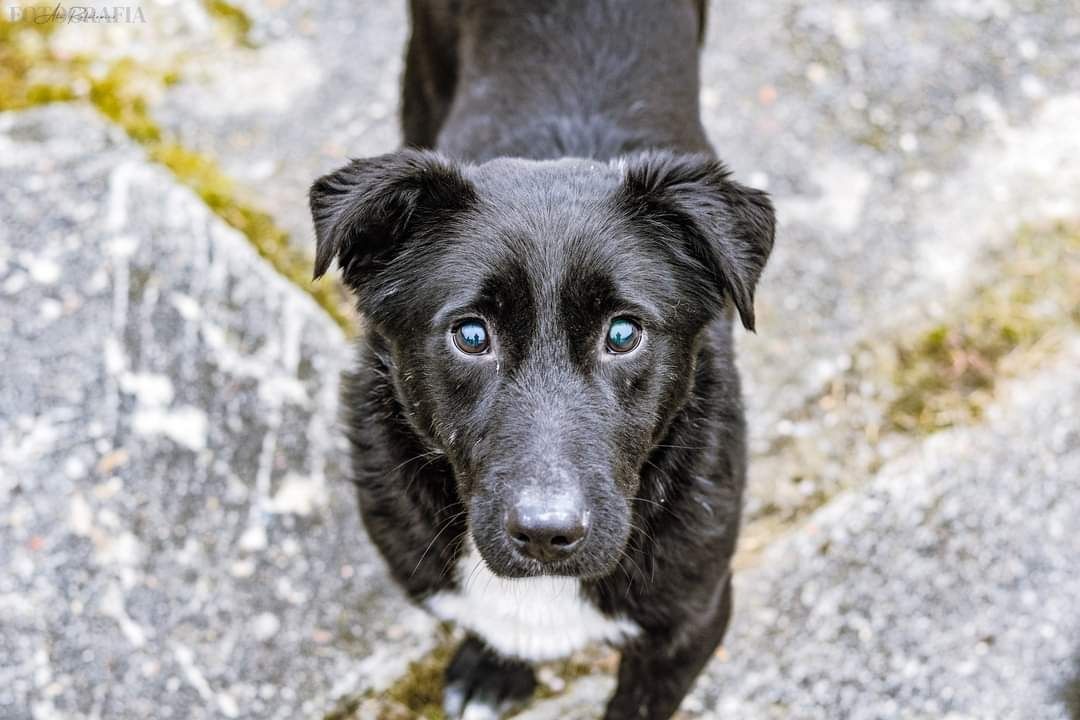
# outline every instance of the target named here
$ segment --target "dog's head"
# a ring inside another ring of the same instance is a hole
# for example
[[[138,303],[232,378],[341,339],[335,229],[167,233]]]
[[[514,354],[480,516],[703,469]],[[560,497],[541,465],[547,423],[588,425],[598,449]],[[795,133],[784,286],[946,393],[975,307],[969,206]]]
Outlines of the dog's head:
[[[506,576],[548,574],[599,577],[613,571],[628,539],[641,470],[692,389],[695,361],[705,326],[731,303],[746,327],[753,328],[753,290],[772,246],[774,214],[765,194],[734,183],[722,163],[707,157],[652,153],[613,162],[495,160],[479,166],[457,165],[434,152],[409,150],[353,163],[316,181],[310,195],[317,236],[316,277],[337,260],[373,332],[382,335],[391,351],[390,376],[404,414],[424,443],[444,453],[453,467],[474,543],[493,572]]]

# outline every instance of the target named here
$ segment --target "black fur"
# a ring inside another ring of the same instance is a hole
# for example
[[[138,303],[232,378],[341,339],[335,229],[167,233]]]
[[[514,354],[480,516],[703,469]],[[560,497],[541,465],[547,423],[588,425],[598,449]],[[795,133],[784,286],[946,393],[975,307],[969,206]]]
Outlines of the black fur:
[[[669,718],[722,638],[732,609],[729,561],[734,551],[746,468],[745,429],[731,336],[732,314],[754,329],[753,291],[773,244],[773,211],[765,194],[738,184],[712,155],[698,119],[697,46],[704,17],[703,2],[602,0],[415,2],[405,74],[403,124],[408,150],[352,163],[314,183],[310,196],[318,241],[316,275],[324,273],[336,258],[367,322],[357,369],[346,376],[343,400],[363,521],[398,582],[418,601],[455,586],[454,565],[470,537],[492,571],[508,577],[554,574],[575,576],[602,613],[629,617],[643,632],[623,650],[618,686],[605,718]],[[574,495],[589,513],[590,528],[578,551],[568,558],[542,562],[517,552],[503,528],[507,510],[527,491],[552,499]],[[625,356],[605,352],[606,325],[614,316],[634,316],[645,330],[641,347]],[[450,334],[465,318],[485,319],[493,340],[489,354],[468,357],[455,350]],[[471,638],[449,679],[487,689],[524,685],[462,675],[465,666],[496,672],[497,662],[465,662],[480,641]]]

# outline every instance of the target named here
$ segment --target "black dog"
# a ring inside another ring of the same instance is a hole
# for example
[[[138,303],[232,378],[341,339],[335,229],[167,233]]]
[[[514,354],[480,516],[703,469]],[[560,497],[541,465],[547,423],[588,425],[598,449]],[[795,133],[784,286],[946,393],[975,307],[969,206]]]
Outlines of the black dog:
[[[745,472],[744,420],[730,337],[733,314],[753,328],[753,291],[773,243],[774,217],[767,195],[735,183],[710,150],[698,117],[698,48],[705,11],[692,0],[520,0],[440,2],[414,0],[404,91],[405,151],[352,163],[314,183],[310,200],[317,233],[316,277],[337,260],[367,322],[357,370],[346,378],[344,397],[355,477],[366,528],[410,597],[469,632],[447,671],[446,710],[451,717],[492,717],[530,695],[536,683],[529,663],[563,656],[593,640],[622,647],[618,686],[605,718],[669,718],[722,638],[731,612],[730,559],[735,547]]]

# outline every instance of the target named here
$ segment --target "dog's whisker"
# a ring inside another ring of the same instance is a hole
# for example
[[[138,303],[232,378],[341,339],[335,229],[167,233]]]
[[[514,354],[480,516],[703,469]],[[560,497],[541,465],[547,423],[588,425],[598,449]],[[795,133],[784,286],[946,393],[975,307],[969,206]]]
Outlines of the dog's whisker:
[[[441,450],[436,449],[416,455],[400,463],[389,470],[383,475],[384,478],[388,476],[417,460],[434,455],[438,457],[446,454]]]
[[[621,561],[618,565],[619,571],[627,578],[627,583],[623,592],[625,598],[629,597],[633,582],[633,576]],[[625,549],[622,553],[624,557],[626,554]]]
[[[622,550],[622,557],[629,561],[639,575],[645,580],[645,574],[639,565],[624,547]],[[620,567],[623,567],[623,571],[627,574],[629,581],[627,586],[626,593],[628,595],[633,581],[633,577],[620,562]],[[650,581],[646,584],[651,584],[651,578]]]
[[[449,528],[452,523],[458,518],[465,514],[464,510],[452,516],[444,522],[424,551],[410,574],[410,578],[414,576],[428,553],[445,530]]]
[[[630,527],[637,532],[652,544],[655,544],[656,541],[654,536],[645,529],[635,523],[631,522]]]
[[[448,573],[452,572],[455,568],[459,559],[464,539],[467,534],[467,529],[452,537],[447,543],[450,550],[443,562],[438,578],[446,577]]]
[[[410,490],[420,477],[421,474],[424,469],[445,455],[441,451],[433,451],[429,453],[415,457],[414,456],[413,460],[433,454],[435,455],[425,462],[425,463],[409,473],[406,486],[406,490]]]
[[[443,563],[438,577],[443,578],[455,568],[460,553],[468,534],[467,528],[449,540],[447,545],[451,547],[452,551]]]
[[[484,562],[481,558],[478,557],[472,569],[468,575],[465,582],[463,584],[463,588],[467,591],[470,587],[473,579],[483,566]]]

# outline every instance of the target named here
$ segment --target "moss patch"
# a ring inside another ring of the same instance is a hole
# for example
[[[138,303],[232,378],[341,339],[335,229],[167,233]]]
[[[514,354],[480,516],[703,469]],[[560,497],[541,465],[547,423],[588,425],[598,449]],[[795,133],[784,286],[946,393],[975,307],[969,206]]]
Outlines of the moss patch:
[[[454,645],[449,642],[443,642],[433,651],[423,658],[411,664],[406,674],[387,690],[382,699],[391,707],[409,712],[403,717],[420,718],[427,720],[445,720],[442,705],[443,675],[453,653]]]
[[[1065,706],[1071,720],[1080,720],[1080,652],[1078,652],[1073,664],[1073,672],[1072,677],[1062,686],[1060,695],[1061,700]]]
[[[541,669],[539,673],[541,681],[533,698],[534,702],[558,696],[576,680],[593,675],[604,674],[613,674],[617,669],[618,655],[615,651],[604,648],[590,648],[568,659],[550,664]],[[555,679],[555,683],[545,682],[545,674]]]
[[[1006,246],[979,261],[979,282],[946,313],[898,337],[868,340],[851,352],[851,366],[786,418],[798,431],[778,437],[754,462],[766,468],[758,493],[762,503],[748,513],[734,564],[741,568],[755,565],[765,547],[836,496],[877,473],[884,462],[915,447],[926,434],[980,421],[1003,380],[1025,376],[1058,357],[1063,346],[1080,328],[1080,221],[1021,228]]]
[[[315,282],[311,281],[312,261],[310,257],[293,246],[287,233],[277,226],[270,215],[239,200],[232,182],[208,156],[190,151],[175,143],[158,141],[148,145],[148,156],[169,168],[180,181],[195,191],[218,216],[245,235],[261,256],[267,260],[278,272],[309,293],[322,308],[348,333],[352,332],[352,316],[348,309],[348,298],[343,288],[330,277]]]
[[[16,110],[51,102],[74,99],[75,94],[66,81],[66,77],[55,78],[52,71],[56,61],[49,53],[47,47],[47,37],[56,29],[53,23],[12,22],[5,13],[0,18],[0,110]]]
[[[431,652],[410,664],[405,674],[383,692],[369,692],[363,695],[343,700],[338,706],[324,716],[323,720],[350,720],[359,716],[374,717],[378,720],[446,720],[442,708],[443,675],[456,646],[445,628],[440,642]]]
[[[897,346],[896,367],[893,379],[897,394],[886,410],[886,429],[905,432],[926,433],[978,420],[993,397],[994,387],[1001,378],[1017,374],[1057,349],[1062,329],[1080,324],[1080,226],[1060,224],[1050,227],[1025,229],[1018,235],[1016,243],[996,260],[1003,271],[1000,278],[979,288],[957,316]]]
[[[224,0],[204,0],[204,6],[208,13],[212,17],[227,31],[234,42],[252,48],[253,44],[250,39],[250,33],[254,24],[249,15],[240,7]]]
[[[381,692],[372,692],[342,701],[334,710],[324,716],[324,720],[350,720],[361,717],[373,717],[379,720],[447,720],[442,708],[443,676],[458,644],[448,626],[443,626],[439,643],[430,653],[411,664],[406,672],[389,688]],[[594,674],[614,672],[618,656],[612,651],[594,649],[579,654],[568,660],[543,665],[538,671],[540,681],[533,702],[556,697],[576,679]]]
[[[308,293],[348,333],[353,332],[353,317],[347,294],[338,282],[330,277],[314,283],[311,279],[312,259],[291,244],[288,234],[277,225],[269,214],[244,201],[235,185],[211,158],[185,148],[158,125],[150,114],[147,91],[178,82],[180,74],[174,69],[156,72],[125,58],[99,70],[87,57],[59,58],[49,50],[47,39],[54,26],[50,24],[16,23],[0,17],[0,110],[17,110],[50,102],[84,99],[89,102],[146,149],[148,156],[171,170],[178,180],[193,190],[227,223],[245,235],[256,249],[276,270]],[[219,2],[221,13],[227,4]]]
[[[90,76],[88,100],[101,112],[112,121],[121,127],[131,138],[144,145],[151,146],[162,141],[162,130],[149,114],[148,104],[144,96],[133,89],[140,71],[133,61],[122,60],[112,65],[102,76]]]

